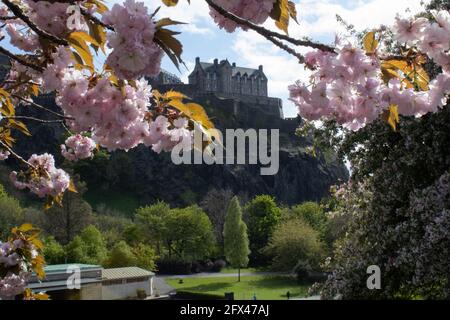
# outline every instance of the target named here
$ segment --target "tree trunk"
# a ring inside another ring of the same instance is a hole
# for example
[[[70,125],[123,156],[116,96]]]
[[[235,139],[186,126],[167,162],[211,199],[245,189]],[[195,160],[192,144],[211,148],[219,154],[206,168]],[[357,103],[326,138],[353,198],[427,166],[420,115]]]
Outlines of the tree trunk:
[[[240,269],[242,268],[238,267],[238,282],[240,282],[241,278],[240,273]]]

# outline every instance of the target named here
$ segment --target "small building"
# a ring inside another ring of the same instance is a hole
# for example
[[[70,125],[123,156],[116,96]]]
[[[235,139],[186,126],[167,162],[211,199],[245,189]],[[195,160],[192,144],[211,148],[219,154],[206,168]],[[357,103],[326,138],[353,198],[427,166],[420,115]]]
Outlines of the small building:
[[[60,264],[58,265],[49,265],[44,268],[46,275],[43,280],[39,280],[35,274],[33,274],[27,287],[33,290],[33,292],[46,292],[52,300],[102,300],[102,267],[98,265],[78,264]]]
[[[102,294],[103,300],[120,300],[137,298],[140,293],[146,296],[153,296],[153,281],[155,274],[152,272],[136,267],[125,267],[121,268],[102,269]]]

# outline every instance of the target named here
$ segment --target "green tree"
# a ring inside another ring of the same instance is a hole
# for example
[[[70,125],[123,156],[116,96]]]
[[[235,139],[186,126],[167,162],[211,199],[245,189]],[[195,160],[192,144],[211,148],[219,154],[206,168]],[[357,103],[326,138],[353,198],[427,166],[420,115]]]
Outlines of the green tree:
[[[304,203],[294,206],[289,210],[290,214],[289,215],[290,218],[299,219],[303,220],[315,230],[319,232],[320,239],[324,241],[327,237],[328,227],[328,221],[327,216],[320,204],[313,202],[304,202]]]
[[[215,248],[215,241],[212,224],[205,212],[199,206],[193,206],[182,208],[171,209],[168,204],[161,202],[157,202],[156,204],[140,208],[136,211],[135,222],[142,229],[142,233],[147,242],[155,245],[158,256],[166,255],[170,258],[174,256],[181,259],[191,260],[202,259],[211,254]]]
[[[136,257],[136,265],[139,267],[147,270],[156,271],[156,266],[155,262],[158,257],[155,250],[152,246],[144,244],[145,243],[139,243],[133,250],[134,253]]]
[[[64,194],[62,206],[57,205],[52,207],[41,215],[42,220],[40,224],[45,232],[54,236],[56,240],[63,244],[68,244],[73,239],[75,235],[79,233],[85,228],[93,222],[92,208],[82,197],[83,193],[87,190],[85,184],[80,182],[76,184],[78,193],[69,192]]]
[[[154,204],[149,206],[142,207],[136,210],[135,221],[141,230],[146,240],[151,243],[155,244],[158,256],[162,254],[164,244],[167,232],[166,226],[170,213],[170,207],[166,202],[159,201]],[[128,230],[133,232],[136,230]]]
[[[172,209],[170,215],[166,222],[166,226],[165,241],[168,247],[169,253],[169,258],[174,252],[180,259],[191,261],[205,258],[211,255],[215,248],[216,243],[211,222],[205,212],[199,207],[195,205],[186,208],[178,209]]]
[[[258,195],[245,206],[245,213],[246,215],[249,234],[250,247],[251,253],[250,258],[253,264],[261,264],[266,262],[264,256],[261,251],[267,244],[275,229],[281,217],[281,210],[277,205],[274,198],[268,195]]]
[[[242,211],[237,197],[236,196],[231,199],[229,204],[224,225],[223,235],[224,241],[224,250],[227,261],[234,267],[238,267],[238,281],[240,281],[240,269],[243,267],[247,267],[249,260],[248,256],[250,255],[249,242],[247,232],[247,227],[242,218]]]
[[[90,225],[83,230],[80,235],[76,236],[67,246],[67,253],[68,261],[72,263],[102,264],[107,257],[107,250],[104,239],[100,231],[94,226]]]
[[[2,185],[0,185],[0,239],[6,239],[10,232],[12,227],[19,225],[23,219],[23,210],[18,200],[8,195]]]
[[[137,263],[137,259],[130,246],[124,241],[120,241],[112,248],[106,261],[105,264],[108,267],[122,267],[135,266]]]
[[[321,261],[324,256],[324,247],[322,242],[320,241],[319,232],[314,229],[302,219],[297,218],[284,221],[277,226],[267,246],[264,250],[265,254],[272,258],[272,269],[279,271],[293,271],[298,263],[307,263],[313,270],[317,270]]]
[[[56,241],[54,237],[52,236],[48,236],[43,240],[44,246],[43,253],[47,264],[60,264],[65,263],[66,259],[66,254],[64,249],[62,245]]]

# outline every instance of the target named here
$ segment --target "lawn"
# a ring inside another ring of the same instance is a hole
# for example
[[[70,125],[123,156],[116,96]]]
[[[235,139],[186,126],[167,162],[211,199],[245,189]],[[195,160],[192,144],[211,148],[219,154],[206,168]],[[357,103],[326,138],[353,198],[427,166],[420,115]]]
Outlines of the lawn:
[[[123,192],[113,191],[103,192],[96,190],[88,190],[84,195],[85,200],[95,209],[98,205],[102,204],[106,204],[108,208],[119,211],[125,215],[131,217],[139,206],[138,200],[134,194],[130,192]]]
[[[209,278],[205,277],[199,278],[195,277],[189,278],[184,278],[182,284],[179,283],[179,279],[167,279],[166,282],[171,286],[181,291],[205,294],[224,295],[225,292],[234,292],[234,296],[236,300],[251,300],[255,293],[257,300],[286,300],[286,294],[289,290],[291,297],[303,297],[307,295],[308,286],[299,286],[294,278],[286,276],[246,276],[241,278],[241,282],[237,282],[237,277],[223,277]]]

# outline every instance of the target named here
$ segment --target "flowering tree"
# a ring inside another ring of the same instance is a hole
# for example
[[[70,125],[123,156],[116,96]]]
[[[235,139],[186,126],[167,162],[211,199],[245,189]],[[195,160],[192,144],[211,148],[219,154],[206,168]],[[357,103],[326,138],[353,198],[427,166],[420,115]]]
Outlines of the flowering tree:
[[[178,33],[168,28],[181,23],[166,17],[159,19],[157,10],[151,14],[142,2],[128,0],[109,9],[102,0],[2,0],[0,11],[0,38],[15,48],[14,53],[0,45],[0,52],[11,59],[11,68],[0,86],[1,117],[0,128],[0,160],[13,156],[25,166],[23,170],[11,172],[11,180],[17,188],[27,189],[45,199],[47,206],[61,202],[65,190],[76,191],[67,172],[57,168],[52,155],[46,153],[25,159],[14,151],[15,131],[30,135],[25,122],[30,121],[60,123],[71,135],[60,148],[63,156],[72,161],[91,157],[97,148],[129,150],[142,143],[157,152],[169,151],[180,142],[190,147],[193,127],[209,128],[213,126],[202,107],[192,102],[186,103],[187,97],[180,93],[171,91],[162,93],[152,90],[143,77],[156,75],[159,71],[162,57],[166,54],[177,67],[181,64],[182,45],[175,37]],[[362,49],[349,39],[337,39],[333,46],[288,37],[289,21],[296,21],[296,6],[291,0],[203,0],[209,5],[211,16],[218,26],[231,33],[237,29],[252,30],[295,57],[312,71],[311,83],[307,85],[297,82],[289,88],[293,100],[305,120],[333,119],[347,128],[357,130],[381,117],[396,129],[400,114],[419,116],[440,110],[450,90],[450,13],[445,10],[433,12],[433,18],[397,19],[392,30],[401,47],[395,55],[387,53],[383,40],[385,29],[371,31],[364,37]],[[51,114],[56,119],[48,120],[16,115],[15,108],[19,103]],[[49,110],[33,101],[33,97],[44,93],[54,93],[60,111]],[[423,66],[430,60],[440,66],[440,73],[431,81]],[[261,27],[269,19],[273,19],[279,32]],[[301,45],[315,49],[304,56],[296,51]],[[166,6],[176,6],[179,0],[161,0]],[[103,59],[102,65],[94,64],[94,54]]]

